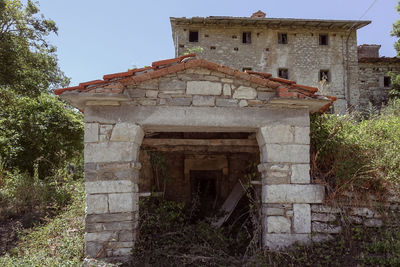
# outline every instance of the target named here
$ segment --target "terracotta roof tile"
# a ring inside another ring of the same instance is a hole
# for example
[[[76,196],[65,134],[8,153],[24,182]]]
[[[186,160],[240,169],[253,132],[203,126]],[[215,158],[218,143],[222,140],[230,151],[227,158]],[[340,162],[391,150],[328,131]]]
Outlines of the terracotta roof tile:
[[[202,67],[213,71],[217,71],[234,77],[252,82],[259,85],[275,89],[277,97],[284,98],[294,98],[298,99],[311,98],[316,98],[320,97],[314,93],[318,92],[318,88],[302,85],[298,85],[295,81],[279,78],[275,78],[269,73],[250,71],[243,72],[238,70],[202,59],[196,59],[195,54],[191,54],[175,58],[153,62],[151,67],[146,67],[113,74],[104,75],[102,80],[97,80],[81,83],[77,86],[54,90],[55,95],[59,95],[66,91],[85,91],[91,93],[113,93],[118,94],[122,93],[125,85],[134,83],[136,84],[188,69]],[[321,109],[322,112],[326,111],[337,98],[328,96],[331,102]]]

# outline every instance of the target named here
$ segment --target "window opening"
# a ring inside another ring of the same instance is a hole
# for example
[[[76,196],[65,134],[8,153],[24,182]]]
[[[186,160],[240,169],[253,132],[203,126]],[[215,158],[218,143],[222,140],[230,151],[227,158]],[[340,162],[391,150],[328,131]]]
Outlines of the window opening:
[[[319,77],[319,81],[323,81],[328,82],[330,81],[330,75],[329,70],[320,70]]]
[[[320,34],[319,37],[319,45],[328,45],[328,35],[326,34]]]
[[[198,42],[198,31],[189,31],[189,42]]]
[[[251,32],[243,32],[242,37],[242,43],[249,44],[251,43]]]
[[[281,67],[278,71],[278,77],[282,78],[287,79],[289,78],[288,71],[288,69],[282,68]]]
[[[288,40],[287,33],[278,33],[278,43],[281,44],[288,44]]]

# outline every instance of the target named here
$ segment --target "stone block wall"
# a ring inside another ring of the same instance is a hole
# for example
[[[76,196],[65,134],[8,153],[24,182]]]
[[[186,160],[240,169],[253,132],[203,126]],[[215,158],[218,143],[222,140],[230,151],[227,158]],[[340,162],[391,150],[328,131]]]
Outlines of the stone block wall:
[[[305,85],[319,87],[323,90],[323,94],[332,95],[339,98],[334,104],[335,113],[342,113],[346,111],[345,89],[347,85],[347,77],[346,62],[349,63],[350,104],[357,107],[359,100],[358,75],[357,37],[355,32],[351,33],[348,47],[349,51],[347,59],[346,48],[346,41],[348,32],[344,30],[317,28],[272,28],[252,26],[225,27],[199,24],[191,25],[172,25],[176,56],[181,56],[189,49],[199,46],[204,50],[196,56],[204,59],[241,70],[245,68],[250,68],[254,71],[266,72],[271,73],[274,77],[278,77],[278,72],[280,68],[288,69],[289,79]],[[329,70],[329,86],[321,87],[319,83],[319,70]],[[199,42],[189,42],[189,30],[195,30],[199,32]],[[244,31],[252,33],[252,39],[250,44],[242,43],[242,35]],[[288,39],[288,44],[278,44],[278,33],[287,33]],[[319,45],[319,34],[328,34],[328,45]]]
[[[311,204],[312,236],[313,241],[319,242],[331,239],[335,234],[339,234],[344,228],[345,225],[353,225],[367,227],[379,227],[383,226],[396,227],[400,227],[400,198],[396,197],[392,197],[383,202],[376,202],[372,203],[362,202],[352,202],[351,200],[341,201],[335,205],[319,204]]]
[[[249,81],[234,79],[235,77],[203,68],[195,68],[179,72],[175,74],[170,74],[163,77],[146,82],[141,83],[138,85],[129,85],[125,91],[126,94],[139,105],[144,106],[180,106],[187,107],[191,106],[198,107],[259,107],[275,96],[275,90],[267,87],[264,87]]]
[[[86,192],[85,245],[86,255],[93,258],[104,257],[115,258],[128,256],[135,242],[138,219],[138,185],[139,171],[141,166],[138,160],[139,149],[143,138],[143,130],[135,124],[121,123],[112,124],[92,123],[85,123],[85,130],[85,184]]]
[[[310,184],[309,163],[309,151],[310,147],[309,130],[309,126],[302,127],[290,125],[271,125],[260,128],[257,134],[257,138],[261,153],[261,162],[258,168],[262,175],[262,200],[263,242],[266,247],[276,249],[288,246],[296,242],[307,243],[311,241],[311,204],[323,202],[325,190],[322,185]]]
[[[360,106],[363,111],[367,110],[370,105],[380,108],[382,104],[386,104],[389,98],[389,93],[392,88],[391,82],[388,86],[385,86],[384,77],[389,77],[392,75],[396,75],[400,74],[400,61],[395,59],[379,59],[379,58],[375,60],[373,59],[361,59],[359,65],[359,73],[360,95]]]

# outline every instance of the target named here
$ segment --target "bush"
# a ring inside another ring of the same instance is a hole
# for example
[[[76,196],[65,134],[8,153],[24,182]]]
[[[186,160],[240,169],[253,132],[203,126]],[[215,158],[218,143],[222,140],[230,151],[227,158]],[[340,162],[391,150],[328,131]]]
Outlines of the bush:
[[[38,171],[41,178],[53,175],[52,170],[56,170],[63,166],[66,161],[70,160],[80,154],[83,148],[83,127],[82,116],[79,112],[67,107],[67,105],[48,93],[42,93],[38,98],[34,98],[19,96],[8,90],[0,89],[0,167],[8,171],[18,170],[22,173],[27,172],[32,176],[34,173],[34,163],[38,164]]]
[[[10,217],[23,216],[27,222],[27,226],[45,216],[50,216],[56,214],[71,201],[73,189],[76,180],[83,180],[82,164],[82,158],[77,158],[74,163],[68,163],[65,168],[53,171],[55,175],[40,180],[37,171],[32,177],[28,172],[22,173],[18,170],[10,171],[3,171],[3,174],[0,174],[0,221]],[[70,171],[71,166],[76,166],[74,172]]]
[[[339,195],[345,191],[372,192],[382,194],[388,188],[399,188],[400,180],[400,100],[394,100],[378,114],[371,114],[369,118],[361,118],[356,114],[349,114],[342,116],[327,114],[321,116],[313,115],[311,123],[311,153],[312,175],[317,182],[326,183],[329,187],[333,196]]]
[[[64,209],[63,212],[53,219],[48,219],[41,225],[23,232],[19,233],[19,240],[17,246],[0,258],[0,266],[8,267],[27,266],[78,266],[82,265],[84,249],[84,201],[85,197],[84,184],[82,178],[69,183],[69,190],[71,201],[71,205]]]

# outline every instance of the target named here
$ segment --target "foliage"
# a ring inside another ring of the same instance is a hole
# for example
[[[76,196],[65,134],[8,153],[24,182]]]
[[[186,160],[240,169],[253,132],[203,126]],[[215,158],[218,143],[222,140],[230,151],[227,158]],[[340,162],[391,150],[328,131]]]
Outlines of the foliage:
[[[225,236],[222,230],[213,228],[206,222],[202,220],[197,220],[197,209],[196,204],[187,207],[183,204],[156,198],[151,198],[140,201],[140,235],[134,250],[132,265],[134,262],[137,266],[148,265],[164,266],[166,265],[196,265],[201,264],[208,267],[210,262],[216,265],[226,263],[237,263],[235,256],[230,254],[234,240]]]
[[[391,74],[393,87],[389,95],[392,99],[396,98],[400,98],[400,75],[392,75]],[[392,28],[391,35],[396,37],[399,38],[400,36],[400,20],[396,20],[393,24]],[[397,56],[400,56],[400,41],[399,39],[395,42],[394,47],[397,52]],[[397,7],[396,5],[396,9],[400,14],[400,2],[399,0]]]
[[[200,54],[202,53],[204,49],[203,48],[199,46],[196,46],[192,48],[187,48],[185,53],[184,54],[184,55],[195,54]]]
[[[21,173],[15,169],[13,172],[5,171],[0,177],[0,221],[12,217],[23,217],[26,225],[30,226],[32,222],[39,220],[45,216],[51,216],[57,213],[64,207],[71,202],[75,185],[75,181],[83,179],[82,162],[82,158],[78,158],[70,162],[63,168],[56,170],[54,175],[45,179],[39,179],[37,170],[33,177],[26,173]],[[75,166],[75,170],[71,171],[71,166]],[[39,166],[35,165],[36,169]]]
[[[326,114],[321,116],[313,115],[311,125],[312,175],[317,182],[326,183],[329,187],[334,196],[347,190],[360,192],[369,191],[381,193],[388,187],[399,188],[400,183],[400,100],[394,100],[382,110],[380,114],[371,114],[367,119],[359,118],[356,113],[341,116]]]
[[[39,165],[39,172],[41,177],[52,175],[51,171],[59,168],[68,160],[81,153],[83,146],[82,142],[83,134],[83,128],[82,115],[69,108],[55,97],[47,93],[42,93],[36,98],[25,97],[16,95],[14,92],[0,89],[0,161],[3,164],[3,168],[10,171],[17,168],[21,173],[28,171],[32,176],[34,171],[34,162]]]
[[[57,28],[54,21],[44,18],[44,16],[39,14],[39,9],[36,4],[28,0],[25,6],[18,0],[0,0],[0,88],[11,90],[20,94],[30,96],[38,96],[41,92],[45,92],[51,87],[64,86],[68,85],[69,81],[60,70],[57,64],[56,49],[46,41],[46,37],[52,33],[57,33]]]
[[[8,267],[21,266],[78,266],[82,264],[84,243],[84,184],[82,178],[76,181],[72,180],[68,183],[68,189],[71,196],[72,203],[59,215],[53,219],[47,219],[44,224],[20,233],[20,239],[16,247],[0,258],[0,266]]]

